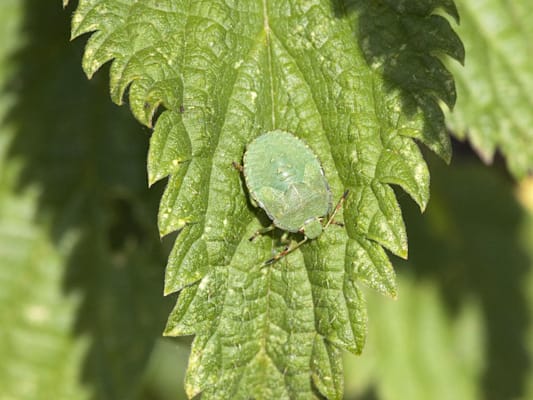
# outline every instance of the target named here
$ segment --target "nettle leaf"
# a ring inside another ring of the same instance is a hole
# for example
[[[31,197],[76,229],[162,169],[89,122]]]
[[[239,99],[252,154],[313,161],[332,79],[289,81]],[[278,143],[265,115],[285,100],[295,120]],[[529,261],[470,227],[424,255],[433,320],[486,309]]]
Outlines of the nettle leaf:
[[[407,240],[402,214],[390,184],[401,186],[424,210],[429,196],[429,172],[414,139],[418,139],[448,161],[451,149],[438,100],[453,106],[455,94],[452,78],[434,53],[448,54],[461,60],[464,49],[444,18],[433,13],[438,8],[456,16],[452,1],[369,2],[316,0],[230,1],[142,1],[81,0],[73,19],[73,38],[91,32],[82,65],[89,76],[111,59],[111,96],[119,104],[128,88],[132,112],[145,125],[154,127],[148,159],[149,183],[168,177],[168,184],[160,205],[159,226],[161,235],[180,230],[167,267],[165,294],[180,292],[176,305],[169,318],[165,335],[195,335],[185,387],[190,398],[202,393],[202,398],[341,398],[343,383],[339,349],[360,353],[366,335],[366,308],[359,284],[365,284],[395,298],[396,282],[385,249],[400,257],[407,257]],[[249,242],[248,238],[269,222],[263,211],[252,206],[241,176],[231,164],[242,160],[246,145],[261,133],[276,129],[288,131],[303,139],[319,157],[336,200],[347,188],[351,192],[337,218],[345,224],[332,226],[319,237],[270,266],[263,263],[283,248],[278,231]]]
[[[474,0],[462,0],[457,2],[461,10],[462,24],[458,29],[468,51],[468,56],[465,68],[450,67],[457,78],[459,98],[455,111],[449,115],[449,125],[455,135],[462,139],[467,138],[483,160],[488,163],[492,162],[495,152],[500,151],[505,158],[509,170],[515,177],[520,178],[533,171],[533,119],[531,94],[533,90],[533,61],[530,56],[533,37],[533,27],[531,20],[533,13],[533,2],[526,0],[513,1],[512,6],[495,0],[484,1],[482,5]]]

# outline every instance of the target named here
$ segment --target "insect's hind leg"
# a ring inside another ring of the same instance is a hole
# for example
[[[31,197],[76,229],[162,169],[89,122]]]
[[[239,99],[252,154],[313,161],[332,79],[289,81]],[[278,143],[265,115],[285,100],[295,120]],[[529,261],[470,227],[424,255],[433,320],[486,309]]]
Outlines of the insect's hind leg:
[[[272,264],[276,262],[280,259],[292,252],[298,248],[308,240],[308,238],[304,236],[304,239],[299,242],[294,246],[292,247],[288,246],[283,250],[270,259],[266,261],[263,265],[267,265]]]
[[[264,234],[269,232],[275,229],[276,228],[273,223],[270,226],[260,229],[253,234],[249,239],[249,241],[252,241],[257,237]]]

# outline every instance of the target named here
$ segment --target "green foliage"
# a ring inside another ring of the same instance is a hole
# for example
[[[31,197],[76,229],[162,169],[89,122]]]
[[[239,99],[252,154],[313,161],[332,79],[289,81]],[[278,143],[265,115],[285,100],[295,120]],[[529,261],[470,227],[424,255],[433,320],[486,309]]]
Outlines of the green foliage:
[[[520,189],[528,199],[530,211],[517,201],[516,190],[501,171],[492,171],[459,156],[451,169],[432,165],[432,199],[424,216],[420,216],[412,206],[404,204],[405,215],[410,231],[412,256],[408,262],[398,263],[401,302],[387,303],[374,296],[369,296],[369,338],[363,357],[347,359],[347,383],[348,398],[356,398],[363,393],[374,393],[376,398],[383,400],[408,399],[465,399],[531,399],[533,394],[531,362],[533,351],[533,333],[531,321],[533,306],[533,182]]]
[[[148,172],[150,185],[168,175],[168,184],[160,204],[159,227],[161,235],[181,230],[168,262],[164,293],[181,292],[164,332],[168,335],[195,335],[185,387],[190,398],[203,392],[203,398],[283,398],[340,397],[342,391],[337,347],[359,353],[365,340],[366,314],[360,282],[395,298],[396,294],[394,274],[383,247],[401,257],[407,257],[407,239],[401,213],[390,184],[400,185],[424,210],[429,197],[429,173],[414,139],[418,139],[447,160],[450,156],[450,146],[437,100],[452,106],[455,100],[453,81],[440,60],[434,56],[437,51],[462,60],[463,48],[446,20],[432,12],[439,7],[456,16],[451,0],[371,3],[364,1],[241,1],[145,1],[81,0],[73,17],[72,37],[90,33],[82,64],[89,77],[110,60],[111,99],[120,104],[128,88],[130,106],[135,116],[147,127],[155,123],[149,151]],[[264,223],[264,214],[250,206],[240,177],[232,167],[232,161],[240,161],[246,144],[260,133],[281,128],[304,138],[322,162],[335,198],[348,188],[351,192],[344,210],[345,229],[330,230],[270,268],[261,267],[276,249],[277,237],[265,237],[251,243],[247,238]],[[153,117],[160,106],[164,107],[157,120]]]
[[[0,327],[0,376],[1,398],[32,399],[50,397],[62,399],[75,398],[81,399],[88,398],[85,390],[78,384],[77,377],[86,345],[83,341],[75,341],[69,334],[69,328],[73,323],[76,307],[80,300],[78,296],[63,297],[61,293],[61,266],[64,261],[63,254],[56,249],[46,230],[34,223],[38,200],[38,191],[30,187],[22,193],[17,192],[17,181],[21,168],[21,160],[10,160],[8,150],[17,130],[5,123],[6,115],[17,99],[15,95],[9,95],[2,90],[0,94],[0,193]],[[23,9],[21,2],[10,0],[0,4],[0,35],[4,38],[13,37],[21,30]],[[5,89],[7,78],[17,66],[8,56],[17,49],[18,41],[2,40],[0,44],[0,88]]]
[[[144,167],[146,143],[128,112],[119,110],[106,100],[107,82],[103,79],[88,84],[79,67],[80,47],[67,43],[69,18],[60,7],[38,0],[25,1],[9,0],[0,3],[0,26],[4,40],[0,40],[0,296],[0,399],[104,399],[133,398],[140,392],[141,378],[154,343],[163,328],[169,305],[161,296],[165,254],[153,225],[160,193],[146,190]]]
[[[217,317],[219,324],[212,341],[207,343],[203,361],[214,361],[223,379],[231,379],[230,367],[242,376],[241,392],[251,387],[260,397],[269,387],[307,398],[311,373],[314,394],[339,399],[346,384],[345,399],[447,398],[474,399],[533,398],[532,259],[533,218],[515,201],[514,188],[493,170],[457,164],[450,169],[439,163],[432,165],[432,200],[424,217],[406,195],[397,190],[409,229],[410,262],[399,263],[401,294],[398,302],[386,302],[365,288],[355,289],[349,284],[365,283],[387,294],[395,288],[393,271],[381,246],[367,236],[345,248],[346,234],[328,236],[325,242],[313,243],[284,265],[268,270],[250,269],[236,260],[256,262],[272,251],[272,238],[262,238],[253,255],[239,243],[230,266],[196,263],[191,255],[175,275],[202,278],[202,285],[191,284],[181,296],[184,314],[173,314],[180,324],[196,334],[196,355]],[[2,0],[0,4],[0,167],[0,399],[110,399],[175,400],[186,395],[182,386],[189,339],[159,338],[170,304],[161,299],[164,261],[168,250],[157,240],[154,225],[160,185],[147,191],[144,167],[147,141],[126,111],[106,102],[107,83],[103,73],[88,83],[78,67],[83,43],[69,44],[67,24],[71,13],[42,0]],[[398,107],[403,135],[435,137],[429,147],[445,149],[447,140],[436,99],[453,99],[453,91],[442,97],[437,93],[450,82],[437,59],[423,55],[442,53],[445,48],[461,60],[461,51],[445,20],[426,14],[436,6],[453,16],[455,10],[446,3],[396,1],[336,3],[330,3],[340,30],[350,31],[373,69],[374,86],[359,95],[372,93],[376,102],[374,119],[359,120],[352,112],[353,126],[361,127],[357,141],[367,173],[378,155],[381,159],[369,191],[408,177],[415,161],[410,140],[401,141],[395,152],[373,151],[373,143],[386,143],[387,114],[380,103]],[[186,172],[188,157],[200,143],[189,141],[188,130],[204,123],[193,116],[207,111],[210,130],[230,122],[216,108],[184,102],[154,112],[152,100],[176,97],[176,91],[164,92],[160,81],[148,82],[144,74],[136,74],[135,79],[153,89],[148,102],[133,96],[146,114],[162,112],[156,122],[161,135],[152,137],[150,170],[165,173]],[[340,348],[346,341],[362,346],[367,311],[361,291],[368,297],[370,336],[362,357],[348,359],[343,380]],[[311,81],[318,108],[350,97],[324,91],[329,85]],[[335,107],[320,108],[325,125],[319,132],[321,138],[333,123],[344,132]],[[347,265],[336,263],[345,249],[357,260],[357,281],[346,279]],[[224,315],[193,313],[210,305],[221,290],[225,295]],[[203,373],[187,390],[219,378],[204,372],[214,364],[197,363],[191,371]],[[203,50],[181,40],[184,63],[204,57]],[[202,19],[188,11],[186,33],[199,38]],[[285,382],[268,385],[277,365],[291,362],[290,368],[282,371]],[[234,364],[254,353],[259,339],[267,350],[245,366]],[[128,62],[153,71],[162,66],[130,57]],[[204,78],[188,70],[184,76],[189,84],[177,94],[190,96],[191,78]],[[325,169],[328,176],[342,170],[342,155]],[[495,11],[492,21],[504,20],[510,6]],[[181,235],[185,254],[197,238]],[[527,141],[512,148],[519,158],[528,150]],[[529,69],[516,70],[517,81],[527,82]],[[250,217],[256,226],[269,222],[261,213]],[[294,106],[279,118],[294,119],[299,106]],[[138,2],[165,9],[171,1]],[[317,68],[311,47],[305,68]],[[506,55],[511,42],[493,40]],[[260,319],[271,323],[262,331],[253,330]],[[284,330],[293,333],[280,354]],[[237,342],[245,341],[237,358],[231,352]],[[341,190],[345,181],[340,171],[334,190]],[[299,259],[313,267],[300,274]],[[360,206],[370,212],[375,205],[366,199]],[[281,97],[299,93],[292,89],[276,92]],[[241,184],[233,196],[247,199]],[[227,106],[238,123],[235,101]],[[337,65],[324,54],[324,68]],[[221,159],[226,148],[219,145],[214,153]],[[344,294],[355,301],[342,308]],[[520,187],[521,198],[528,198],[526,184]],[[478,99],[473,96],[459,107],[467,107]],[[369,107],[357,97],[353,107]],[[285,75],[291,83],[298,83],[293,72]],[[305,32],[310,42],[314,43],[313,29]],[[314,126],[299,113],[303,126]],[[465,14],[464,31],[473,19]],[[477,15],[485,9],[474,3]],[[417,185],[411,178],[403,187]],[[504,104],[488,111],[496,114]],[[372,126],[381,136],[371,136]],[[362,228],[372,225],[368,217]]]
[[[531,44],[533,40],[533,3],[529,0],[516,0],[510,4],[497,0],[491,0],[481,3],[470,0],[457,0],[461,16],[461,25],[457,28],[468,52],[465,68],[449,65],[457,81],[458,93],[458,102],[455,111],[448,116],[448,122],[455,135],[462,139],[467,138],[485,162],[490,163],[496,151],[501,152],[505,158],[509,170],[515,177],[520,178],[533,171],[533,101],[531,95],[533,91],[533,61],[531,57]]]

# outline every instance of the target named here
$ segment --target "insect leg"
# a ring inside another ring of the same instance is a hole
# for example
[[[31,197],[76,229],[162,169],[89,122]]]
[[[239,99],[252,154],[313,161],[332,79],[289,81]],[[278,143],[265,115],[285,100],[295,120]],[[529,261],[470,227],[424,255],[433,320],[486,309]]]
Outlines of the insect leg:
[[[242,173],[243,171],[243,166],[241,164],[234,161],[233,160],[232,165],[237,171],[238,171]]]
[[[271,224],[270,226],[260,229],[253,234],[249,239],[249,241],[253,241],[257,236],[262,235],[275,229],[276,228],[273,223],[272,226]]]
[[[264,265],[267,265],[272,264],[298,248],[308,240],[308,238],[304,236],[304,239],[296,244],[295,246],[291,247],[287,247],[282,251],[270,259],[265,262]]]
[[[349,190],[346,190],[341,197],[338,202],[334,210],[324,228],[325,229],[331,224],[339,225],[344,226],[344,224],[334,222],[333,219],[334,218],[336,214],[342,206],[347,197],[349,193]]]
[[[291,240],[289,238],[289,232],[285,231],[282,235],[280,239],[280,243],[289,245],[291,242]],[[286,246],[287,248],[290,246]]]
[[[332,221],[331,220],[330,225],[334,225],[342,227],[344,227],[344,223],[336,221]]]

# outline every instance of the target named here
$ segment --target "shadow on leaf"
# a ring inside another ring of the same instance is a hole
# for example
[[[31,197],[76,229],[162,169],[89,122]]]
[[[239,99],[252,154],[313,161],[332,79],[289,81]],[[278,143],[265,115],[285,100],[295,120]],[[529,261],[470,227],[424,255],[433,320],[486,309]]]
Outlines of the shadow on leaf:
[[[452,109],[456,100],[456,91],[453,77],[439,57],[449,56],[463,63],[465,54],[462,43],[446,18],[434,13],[440,9],[458,20],[457,10],[451,0],[407,0],[399,2],[394,0],[374,1],[348,0],[332,1],[333,11],[338,17],[349,20],[355,33],[354,39],[358,41],[368,64],[373,66],[382,76],[391,94],[398,91],[402,102],[402,111],[412,119],[421,117],[423,121],[422,132],[410,133],[427,145],[440,156],[446,160],[451,158],[449,136],[444,125],[444,115],[439,103],[443,102]]]

